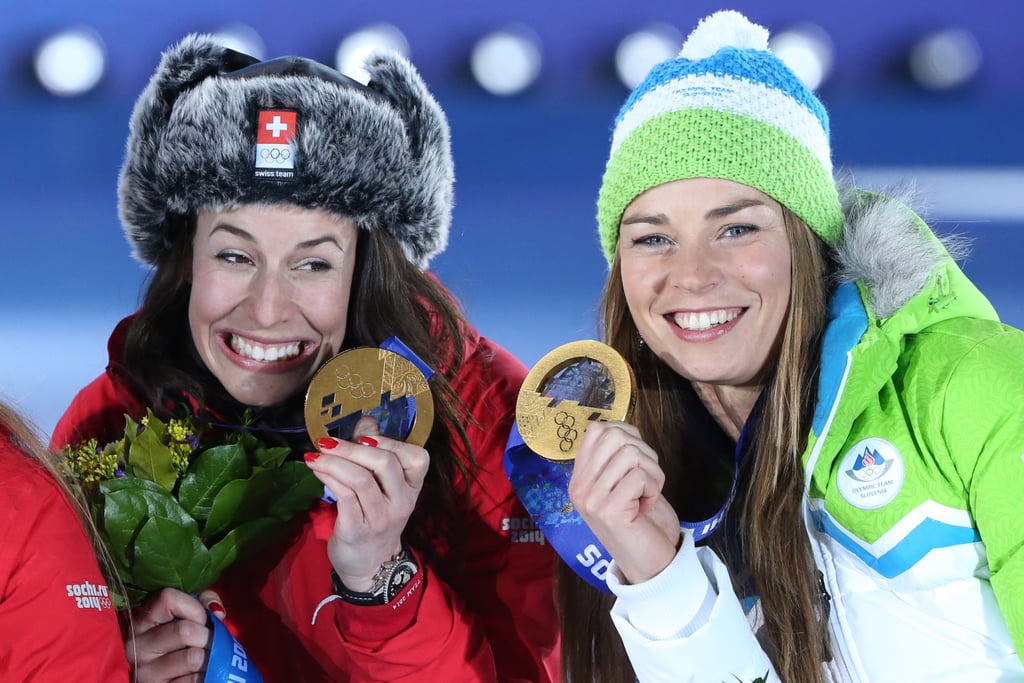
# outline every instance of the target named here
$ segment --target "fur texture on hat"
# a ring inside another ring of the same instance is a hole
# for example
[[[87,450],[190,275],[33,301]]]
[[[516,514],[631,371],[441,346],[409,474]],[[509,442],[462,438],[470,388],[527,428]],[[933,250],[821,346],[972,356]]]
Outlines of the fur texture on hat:
[[[611,148],[598,200],[598,228],[603,252],[610,265],[614,257],[622,214],[631,201],[650,188],[684,178],[723,178],[754,187],[792,210],[823,240],[834,245],[844,224],[838,194],[833,177],[827,111],[815,95],[768,48],[768,31],[737,12],[725,10],[704,18],[689,36],[677,57],[656,65],[625,102],[616,119]]]
[[[181,218],[206,209],[222,209],[244,204],[290,204],[352,218],[362,230],[386,229],[398,242],[411,262],[423,269],[447,244],[453,197],[453,169],[447,118],[413,66],[402,56],[378,53],[367,60],[370,81],[365,87],[324,66],[298,58],[281,58],[285,66],[249,76],[241,75],[272,62],[262,62],[223,47],[208,35],[190,35],[167,51],[134,108],[119,184],[119,210],[125,232],[137,259],[155,265],[168,250]],[[257,118],[264,110],[296,111],[296,130],[286,153],[294,162],[294,174],[284,180],[255,175]],[[315,70],[285,68],[299,62]]]

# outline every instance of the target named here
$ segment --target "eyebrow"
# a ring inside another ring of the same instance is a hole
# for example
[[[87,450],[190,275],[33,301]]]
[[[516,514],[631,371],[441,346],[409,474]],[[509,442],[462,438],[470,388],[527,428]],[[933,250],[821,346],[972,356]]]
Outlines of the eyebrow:
[[[340,250],[345,251],[333,236],[321,236],[323,237],[316,238],[298,243],[296,246],[297,249],[308,249],[326,243],[332,244]]]
[[[719,218],[728,216],[754,206],[765,206],[764,202],[758,199],[748,198],[736,202],[712,209],[705,214],[705,218]]]
[[[709,210],[704,217],[706,219],[723,218],[754,206],[765,206],[764,202],[758,199],[750,198],[741,200]],[[620,226],[636,224],[642,224],[663,225],[669,222],[667,216],[663,213],[659,212],[651,214],[641,214],[624,218],[620,222]]]
[[[251,243],[256,243],[254,236],[245,230],[229,223],[218,223],[211,231],[211,235],[222,229],[227,232]],[[309,249],[325,243],[332,244],[341,251],[345,251],[333,236],[326,235],[298,243],[295,247],[298,250]]]
[[[632,216],[627,218],[623,218],[620,222],[620,226],[623,226],[635,224],[646,224],[661,225],[668,222],[666,214],[661,213],[654,214],[645,214]]]

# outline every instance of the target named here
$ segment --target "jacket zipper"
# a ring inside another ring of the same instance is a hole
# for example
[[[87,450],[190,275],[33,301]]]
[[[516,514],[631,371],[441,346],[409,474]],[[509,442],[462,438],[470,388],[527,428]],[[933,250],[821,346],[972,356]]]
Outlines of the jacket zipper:
[[[852,660],[846,635],[839,620],[839,610],[835,609],[834,596],[839,596],[835,582],[834,566],[826,561],[824,555],[825,550],[815,538],[807,513],[808,531],[818,570],[819,585],[823,608],[829,631],[831,660],[825,663],[826,668],[832,673],[839,676],[837,680],[843,683],[859,683],[860,679],[854,675],[850,664]]]

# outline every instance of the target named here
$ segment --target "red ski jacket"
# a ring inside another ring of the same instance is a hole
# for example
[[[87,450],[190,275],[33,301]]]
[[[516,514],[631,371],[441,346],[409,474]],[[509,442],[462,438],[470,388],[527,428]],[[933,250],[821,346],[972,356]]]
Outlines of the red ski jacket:
[[[466,426],[477,464],[466,504],[461,511],[466,537],[462,562],[444,567],[447,583],[418,557],[420,570],[402,596],[383,606],[359,606],[336,600],[325,605],[313,620],[318,604],[332,593],[327,547],[335,517],[334,505],[321,501],[295,519],[289,539],[230,569],[217,585],[227,613],[225,621],[267,682],[372,681],[450,683],[460,681],[525,681],[546,683],[559,680],[559,638],[552,583],[556,556],[533,525],[504,473],[502,458],[526,368],[502,347],[474,334],[467,339],[466,360],[451,384],[472,415]],[[116,328],[109,345],[111,360],[106,372],[79,393],[55,428],[50,446],[57,448],[91,437],[103,443],[121,437],[125,413],[138,417],[146,410],[130,390],[119,361],[128,318]],[[447,539],[438,539],[439,549],[451,546]]]
[[[77,681],[105,683],[128,680],[128,665],[114,607],[91,544],[74,507],[47,470],[16,448],[6,431],[0,428],[0,605],[0,679],[23,682]]]

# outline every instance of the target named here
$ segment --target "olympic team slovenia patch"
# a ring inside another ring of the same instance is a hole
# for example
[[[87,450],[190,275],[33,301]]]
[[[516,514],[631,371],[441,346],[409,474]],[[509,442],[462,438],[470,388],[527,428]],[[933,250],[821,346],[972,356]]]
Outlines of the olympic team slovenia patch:
[[[850,504],[861,509],[877,509],[890,503],[900,491],[904,482],[905,474],[903,458],[894,445],[882,438],[872,437],[863,440],[854,445],[844,456],[841,462],[837,484],[842,497]]]

